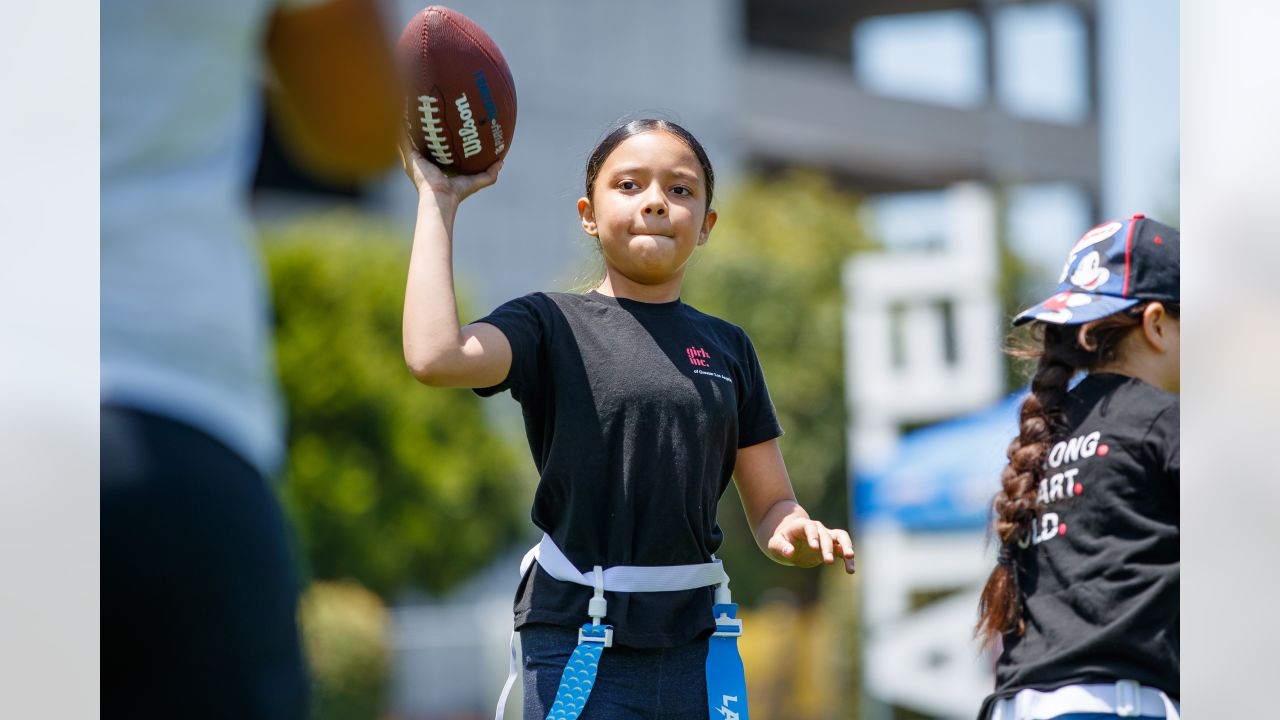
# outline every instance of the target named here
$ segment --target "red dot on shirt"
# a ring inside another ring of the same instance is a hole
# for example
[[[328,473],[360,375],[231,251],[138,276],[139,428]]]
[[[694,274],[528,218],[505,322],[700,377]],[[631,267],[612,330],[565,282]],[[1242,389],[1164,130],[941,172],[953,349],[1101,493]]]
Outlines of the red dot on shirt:
[[[1083,493],[1083,488],[1082,484],[1077,483],[1074,487],[1074,493],[1077,495]]]
[[[1161,237],[1157,236],[1153,239],[1156,244],[1161,244],[1163,243],[1163,239]]]
[[[1067,526],[1064,522],[1059,525],[1058,535],[1065,535],[1067,532]]]
[[[1102,456],[1106,456],[1109,451],[1109,445],[1103,444],[1098,446],[1097,451],[1097,455]]]

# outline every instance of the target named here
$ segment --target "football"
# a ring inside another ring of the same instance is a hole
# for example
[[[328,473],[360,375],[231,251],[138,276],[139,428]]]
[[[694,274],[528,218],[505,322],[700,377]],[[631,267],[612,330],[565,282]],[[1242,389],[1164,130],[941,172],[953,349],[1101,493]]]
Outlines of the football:
[[[452,174],[474,174],[484,170],[507,153],[514,132],[517,106],[513,79],[503,55],[488,34],[469,18],[452,9],[432,5],[418,12],[409,22],[398,41],[397,53],[406,84],[405,118],[408,134],[417,150],[440,168]]]

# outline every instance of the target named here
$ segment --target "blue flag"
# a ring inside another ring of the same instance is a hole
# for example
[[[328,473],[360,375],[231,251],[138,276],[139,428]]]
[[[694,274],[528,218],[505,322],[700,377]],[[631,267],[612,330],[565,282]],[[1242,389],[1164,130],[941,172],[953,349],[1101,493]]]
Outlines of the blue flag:
[[[748,720],[749,716],[743,664],[738,650],[737,639],[742,634],[742,622],[736,618],[737,604],[715,604],[713,612],[716,618],[716,633],[710,638],[706,668],[709,715],[710,720]]]

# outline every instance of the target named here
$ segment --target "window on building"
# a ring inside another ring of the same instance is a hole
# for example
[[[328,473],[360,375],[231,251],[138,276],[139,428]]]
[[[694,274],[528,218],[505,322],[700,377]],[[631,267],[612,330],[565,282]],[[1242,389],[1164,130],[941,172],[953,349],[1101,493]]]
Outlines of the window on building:
[[[944,191],[915,191],[882,194],[867,197],[861,206],[861,220],[868,234],[883,243],[885,249],[893,251],[942,251],[946,248],[947,232],[946,197]]]
[[[854,73],[859,82],[871,92],[898,98],[963,107],[981,105],[987,98],[984,30],[977,16],[965,11],[940,11],[868,18],[854,25],[852,37]]]
[[[1035,119],[1069,123],[1081,121],[1089,112],[1088,43],[1085,25],[1077,9],[1058,3],[1007,5],[998,9],[993,18],[996,96],[1001,107],[1015,115]]]

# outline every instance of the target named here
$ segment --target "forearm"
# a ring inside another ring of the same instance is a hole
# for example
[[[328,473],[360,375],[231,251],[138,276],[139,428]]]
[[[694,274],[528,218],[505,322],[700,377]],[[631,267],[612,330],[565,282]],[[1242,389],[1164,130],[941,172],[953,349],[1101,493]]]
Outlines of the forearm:
[[[421,192],[406,286],[402,331],[405,363],[416,377],[425,381],[433,373],[448,365],[450,359],[460,353],[463,341],[459,320],[453,280],[452,233],[458,203],[450,198],[442,198],[431,192]]]

